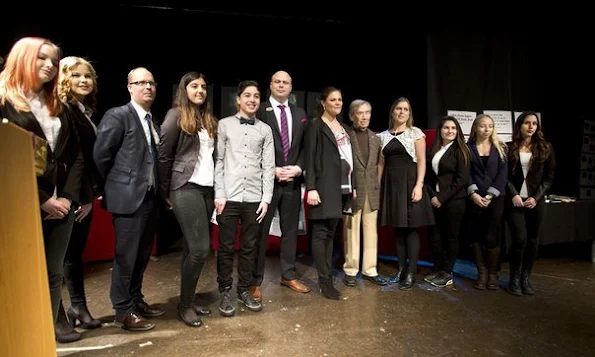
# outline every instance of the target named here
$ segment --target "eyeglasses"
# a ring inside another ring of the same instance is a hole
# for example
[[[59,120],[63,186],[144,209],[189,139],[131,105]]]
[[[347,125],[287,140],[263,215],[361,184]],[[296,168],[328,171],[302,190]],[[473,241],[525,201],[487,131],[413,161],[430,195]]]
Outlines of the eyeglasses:
[[[147,85],[147,84],[151,86],[152,87],[156,87],[157,85],[157,83],[152,81],[134,81],[136,82],[131,82],[128,84],[138,85],[144,87],[148,86]]]

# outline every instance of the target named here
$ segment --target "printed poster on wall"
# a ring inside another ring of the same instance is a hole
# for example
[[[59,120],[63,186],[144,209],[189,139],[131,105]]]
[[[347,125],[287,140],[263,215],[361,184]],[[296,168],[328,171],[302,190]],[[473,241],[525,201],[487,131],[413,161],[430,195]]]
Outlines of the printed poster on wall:
[[[515,111],[514,114],[514,120],[515,122],[518,118],[523,112],[524,111]],[[541,114],[540,112],[536,112],[539,123],[541,123]],[[514,123],[513,124],[514,126]]]
[[[464,135],[465,141],[467,141],[469,137],[472,125],[477,115],[477,113],[473,111],[449,110],[448,109],[447,115],[451,116],[457,119]]]
[[[484,114],[490,115],[494,121],[494,126],[500,140],[506,143],[512,140],[513,126],[512,114],[510,111],[500,110],[484,110]]]

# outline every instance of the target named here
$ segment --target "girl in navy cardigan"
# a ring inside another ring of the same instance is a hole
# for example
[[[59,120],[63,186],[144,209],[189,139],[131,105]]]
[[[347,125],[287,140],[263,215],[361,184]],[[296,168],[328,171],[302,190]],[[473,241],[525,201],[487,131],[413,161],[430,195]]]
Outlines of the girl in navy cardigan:
[[[472,202],[469,206],[471,218],[471,235],[472,247],[478,271],[478,277],[475,287],[481,290],[487,289],[494,290],[499,289],[497,272],[500,254],[499,230],[502,218],[504,206],[503,197],[508,180],[508,174],[506,146],[498,139],[493,120],[489,115],[481,114],[476,117],[473,123],[469,139],[467,144],[471,155],[470,177],[467,192]]]

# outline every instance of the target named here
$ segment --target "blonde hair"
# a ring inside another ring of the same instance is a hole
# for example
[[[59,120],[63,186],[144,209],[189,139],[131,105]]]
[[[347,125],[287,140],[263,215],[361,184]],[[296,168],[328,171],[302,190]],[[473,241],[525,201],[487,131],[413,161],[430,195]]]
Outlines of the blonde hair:
[[[72,90],[70,79],[72,78],[73,69],[79,65],[85,65],[91,73],[93,80],[93,87],[92,92],[85,96],[82,104],[93,111],[96,109],[96,95],[98,90],[97,85],[97,74],[91,63],[83,58],[74,56],[69,56],[64,58],[60,61],[58,87],[58,94],[61,101],[65,103],[75,103],[77,100]]]
[[[505,161],[506,157],[505,148],[506,148],[506,144],[499,140],[495,126],[494,121],[492,117],[486,114],[479,114],[475,119],[472,125],[469,140],[470,141],[476,142],[476,133],[477,127],[482,119],[487,118],[492,121],[492,123],[494,126],[492,133],[489,139],[490,143],[496,148],[502,161]]]
[[[25,112],[30,112],[27,96],[39,83],[37,71],[37,62],[42,45],[49,45],[55,50],[59,57],[61,57],[61,52],[60,48],[47,39],[35,37],[25,37],[16,42],[13,46],[6,60],[4,69],[0,74],[0,104],[4,105],[7,101],[13,105],[17,110]],[[63,104],[59,99],[57,93],[57,86],[58,76],[56,75],[51,81],[44,84],[42,90],[45,96],[46,103],[50,116],[57,116],[63,111]]]

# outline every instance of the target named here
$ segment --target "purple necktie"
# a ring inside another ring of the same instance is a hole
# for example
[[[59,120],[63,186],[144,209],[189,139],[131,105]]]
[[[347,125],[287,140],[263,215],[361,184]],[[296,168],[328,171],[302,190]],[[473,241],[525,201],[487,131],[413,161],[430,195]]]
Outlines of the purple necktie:
[[[280,117],[281,123],[281,135],[283,148],[284,158],[285,162],[287,162],[289,147],[289,137],[288,128],[287,115],[285,111],[285,105],[281,104],[279,107],[281,111]]]

